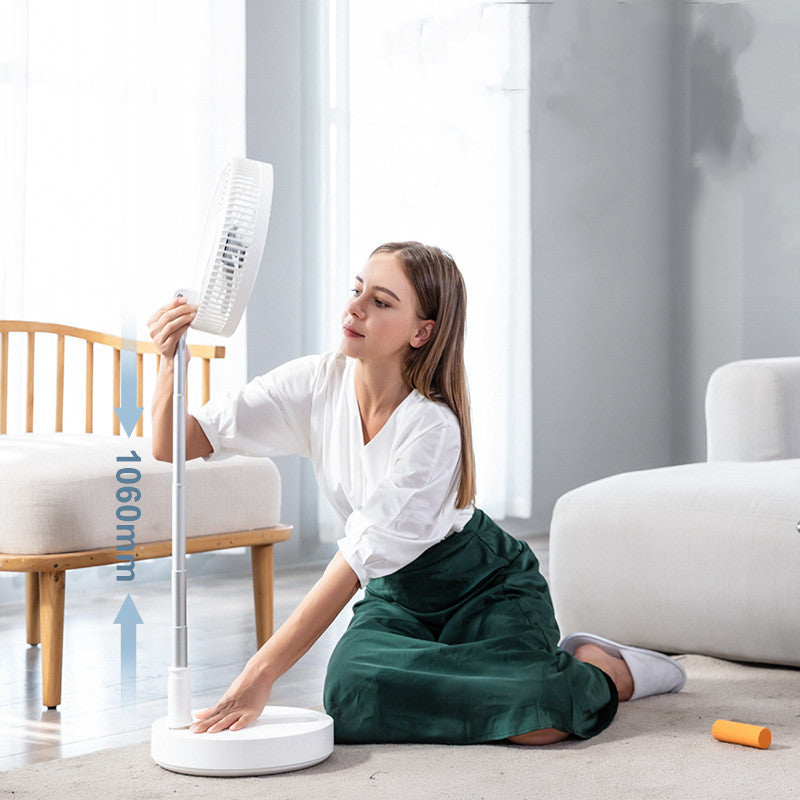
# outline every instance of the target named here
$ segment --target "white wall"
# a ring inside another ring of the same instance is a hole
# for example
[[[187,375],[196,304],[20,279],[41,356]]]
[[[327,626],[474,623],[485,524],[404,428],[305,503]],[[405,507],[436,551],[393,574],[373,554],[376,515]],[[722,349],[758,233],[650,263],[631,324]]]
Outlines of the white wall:
[[[534,517],[536,530],[547,530],[554,501],[566,490],[613,472],[669,464],[672,457],[671,410],[675,388],[670,378],[673,259],[672,182],[675,140],[671,127],[673,58],[668,7],[662,4],[623,6],[609,0],[571,1],[532,7],[532,80],[531,84],[532,172],[533,411]]]
[[[703,459],[705,452],[702,414],[697,413],[708,375],[718,364],[742,358],[796,355],[800,341],[797,306],[800,295],[800,35],[800,6],[794,1],[740,3],[702,5],[686,16],[689,75],[688,100],[690,141],[686,182],[683,189],[690,280],[687,292],[690,312],[687,351],[687,403],[693,407],[687,450],[693,461]]]
[[[704,389],[716,366],[741,358],[791,355],[798,351],[799,164],[800,8],[793,2],[723,3],[632,2],[561,0],[550,5],[532,5],[532,153],[534,417],[534,528],[546,529],[556,497],[582,483],[619,472],[705,459]]]

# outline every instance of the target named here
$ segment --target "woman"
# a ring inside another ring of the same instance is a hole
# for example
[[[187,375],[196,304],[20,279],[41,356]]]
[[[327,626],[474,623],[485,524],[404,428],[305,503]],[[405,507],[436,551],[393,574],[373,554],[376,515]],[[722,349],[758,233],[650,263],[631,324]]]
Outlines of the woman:
[[[339,351],[291,360],[186,418],[186,458],[223,458],[235,453],[261,457],[297,453],[311,458],[320,486],[345,523],[345,535],[323,575],[289,618],[257,652],[215,706],[199,713],[194,732],[242,729],[261,714],[274,684],[319,638],[360,587],[366,591],[330,658],[324,686],[324,706],[334,720],[335,742],[434,742],[460,744],[505,740],[520,744],[543,744],[595,736],[609,725],[621,699],[681,689],[685,675],[679,664],[661,654],[624,646],[590,635],[572,635],[560,645],[549,591],[530,546],[503,531],[475,505],[475,479],[469,406],[463,357],[466,293],[462,275],[448,253],[415,241],[378,246],[358,276],[342,317],[343,331]],[[180,299],[163,306],[149,319],[150,334],[163,358],[153,404],[153,454],[159,460],[171,460],[171,410],[175,346],[197,310]]]

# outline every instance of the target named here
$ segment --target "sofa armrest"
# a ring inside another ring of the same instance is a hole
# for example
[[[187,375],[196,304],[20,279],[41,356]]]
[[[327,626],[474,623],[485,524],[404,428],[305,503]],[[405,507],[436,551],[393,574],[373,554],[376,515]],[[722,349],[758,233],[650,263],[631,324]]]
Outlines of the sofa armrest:
[[[773,358],[742,360],[723,365],[712,373],[707,386],[705,404],[708,461],[761,461],[796,458],[800,457],[800,357]]]

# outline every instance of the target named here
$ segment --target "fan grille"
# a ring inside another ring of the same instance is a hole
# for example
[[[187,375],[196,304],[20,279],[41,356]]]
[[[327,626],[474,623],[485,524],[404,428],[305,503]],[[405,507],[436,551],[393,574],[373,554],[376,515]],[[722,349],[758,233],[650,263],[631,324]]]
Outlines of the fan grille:
[[[203,269],[202,285],[199,294],[199,308],[192,325],[195,329],[228,336],[234,330],[249,297],[263,250],[272,192],[271,169],[267,164],[243,158],[233,158],[226,163],[219,178],[206,220],[197,266]]]

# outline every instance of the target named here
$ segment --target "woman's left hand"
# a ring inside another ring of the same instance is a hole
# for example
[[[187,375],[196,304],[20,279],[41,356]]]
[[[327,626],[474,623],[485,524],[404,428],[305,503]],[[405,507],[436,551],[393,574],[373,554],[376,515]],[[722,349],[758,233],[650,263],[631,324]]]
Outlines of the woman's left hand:
[[[257,664],[251,659],[220,700],[214,707],[196,713],[200,720],[190,725],[190,730],[195,733],[209,732],[214,733],[227,729],[238,730],[245,727],[260,716],[270,695],[274,681],[258,668]]]

